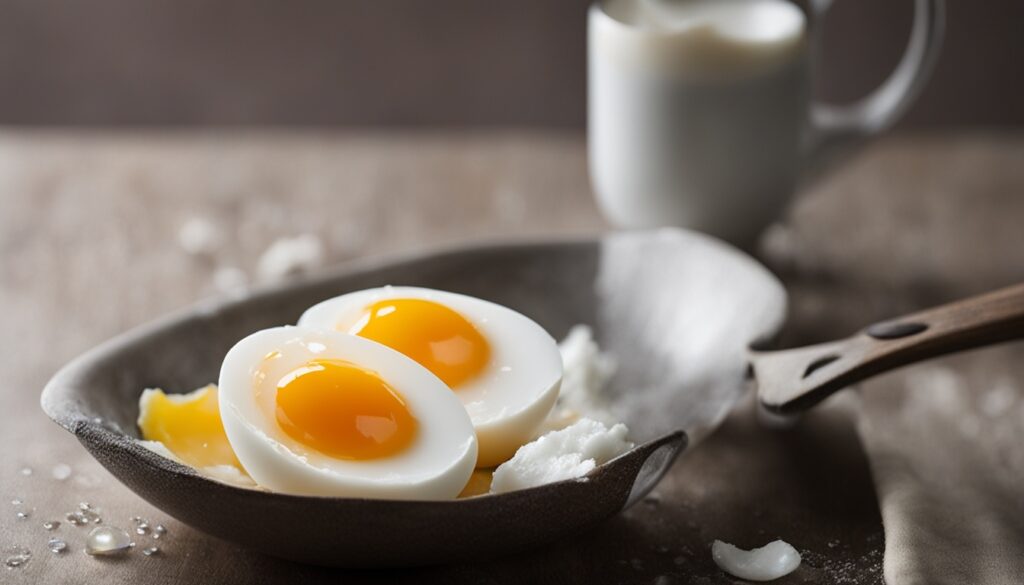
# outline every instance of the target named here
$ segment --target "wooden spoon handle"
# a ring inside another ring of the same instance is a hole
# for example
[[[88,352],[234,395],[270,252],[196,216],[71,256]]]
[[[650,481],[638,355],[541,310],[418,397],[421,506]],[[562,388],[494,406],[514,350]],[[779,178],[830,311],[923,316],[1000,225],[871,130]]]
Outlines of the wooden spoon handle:
[[[769,409],[786,412],[803,410],[819,402],[835,391],[873,376],[906,365],[949,353],[1016,339],[1024,338],[1024,283],[869,326],[847,339],[800,348],[769,352],[752,351],[750,357],[761,401]]]

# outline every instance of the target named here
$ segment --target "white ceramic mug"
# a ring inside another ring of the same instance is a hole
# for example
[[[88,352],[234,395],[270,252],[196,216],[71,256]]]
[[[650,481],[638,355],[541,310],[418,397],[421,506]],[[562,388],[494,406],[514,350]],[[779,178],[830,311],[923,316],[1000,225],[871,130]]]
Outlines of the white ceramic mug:
[[[782,214],[802,174],[833,148],[882,131],[895,122],[921,90],[938,56],[944,19],[944,0],[915,0],[915,20],[905,55],[887,81],[861,101],[838,107],[810,99],[810,66],[817,44],[801,9],[783,0],[601,0],[590,7],[588,26],[588,117],[590,177],[600,206],[611,223],[627,228],[672,225],[694,228],[745,245]],[[832,1],[812,0],[809,9],[816,22]]]

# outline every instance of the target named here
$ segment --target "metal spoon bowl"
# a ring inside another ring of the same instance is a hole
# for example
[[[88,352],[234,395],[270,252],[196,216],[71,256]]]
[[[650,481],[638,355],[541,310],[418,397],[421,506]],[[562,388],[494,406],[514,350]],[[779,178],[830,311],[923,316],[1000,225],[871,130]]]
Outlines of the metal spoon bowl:
[[[484,559],[536,547],[576,534],[634,504],[651,490],[689,441],[698,440],[718,424],[744,391],[747,345],[773,335],[784,319],[785,293],[776,279],[756,262],[719,241],[679,229],[610,235],[585,241],[486,246],[345,267],[315,278],[223,302],[208,302],[125,334],[98,347],[65,366],[45,387],[40,403],[49,416],[74,435],[99,462],[137,494],[179,520],[209,534],[278,557],[314,564],[350,567],[397,567]],[[262,328],[295,322],[304,309],[323,299],[349,291],[387,284],[426,286],[473,295],[507,305],[535,319],[557,338],[578,322],[592,325],[599,341],[619,365],[606,397],[609,409],[628,424],[638,447],[581,478],[516,492],[450,501],[402,501],[294,496],[240,488],[213,481],[137,445],[138,396],[145,387],[160,387],[170,392],[185,392],[216,379],[223,355],[242,336]]]

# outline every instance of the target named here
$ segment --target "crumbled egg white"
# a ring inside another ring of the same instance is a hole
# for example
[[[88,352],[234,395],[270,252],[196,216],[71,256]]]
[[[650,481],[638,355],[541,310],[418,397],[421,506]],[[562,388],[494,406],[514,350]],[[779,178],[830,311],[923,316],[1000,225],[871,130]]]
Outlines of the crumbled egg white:
[[[795,571],[801,563],[801,556],[795,548],[785,541],[776,540],[762,547],[747,551],[716,539],[712,546],[712,555],[715,563],[724,571],[738,578],[754,581],[768,581],[780,578]]]
[[[628,429],[621,422],[609,428],[603,423],[586,417],[563,429],[550,432],[532,442],[522,446],[510,460],[498,466],[494,473],[491,486],[491,493],[502,493],[584,476],[598,466],[632,449],[633,443],[626,439]]]
[[[555,408],[551,412],[538,434],[561,429],[573,424],[583,416],[610,425],[618,422],[610,412],[602,393],[603,389],[616,371],[616,363],[613,357],[603,352],[594,339],[592,329],[586,325],[579,324],[573,327],[559,345],[563,363],[563,376],[561,386]]]

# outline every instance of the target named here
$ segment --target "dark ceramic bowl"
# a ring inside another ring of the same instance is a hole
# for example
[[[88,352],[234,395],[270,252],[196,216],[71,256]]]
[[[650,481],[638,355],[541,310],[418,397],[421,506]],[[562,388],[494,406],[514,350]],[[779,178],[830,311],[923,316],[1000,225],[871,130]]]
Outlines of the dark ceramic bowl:
[[[783,319],[785,296],[779,283],[757,263],[720,242],[692,233],[674,230],[613,235],[591,241],[487,246],[343,268],[312,279],[223,302],[206,303],[125,334],[81,356],[61,370],[43,390],[42,407],[51,418],[74,435],[99,462],[136,493],[175,518],[206,533],[275,556],[308,563],[350,567],[393,567],[477,560],[539,546],[580,532],[633,504],[651,490],[687,443],[685,429],[698,437],[717,424],[742,393],[747,343],[773,333]],[[557,338],[578,322],[593,325],[598,341],[618,359],[619,367],[607,397],[611,408],[629,424],[634,440],[646,442],[581,479],[510,493],[443,502],[304,497],[250,490],[219,483],[137,445],[138,398],[143,388],[160,387],[170,392],[186,392],[216,379],[223,356],[237,340],[258,329],[294,322],[307,307],[340,293],[387,284],[425,286],[473,295],[507,305],[535,319]]]

